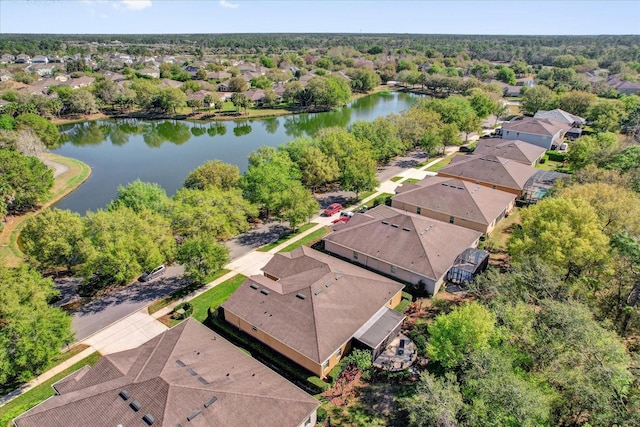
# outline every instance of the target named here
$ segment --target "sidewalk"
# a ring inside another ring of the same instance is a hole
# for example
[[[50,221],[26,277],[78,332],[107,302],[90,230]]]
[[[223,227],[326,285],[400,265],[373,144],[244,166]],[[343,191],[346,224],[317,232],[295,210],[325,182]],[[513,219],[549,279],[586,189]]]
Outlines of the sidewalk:
[[[318,224],[266,252],[254,250],[231,262],[226,267],[230,272],[211,282],[194,292],[149,315],[147,306],[121,319],[84,339],[81,343],[89,345],[85,350],[66,361],[52,368],[18,389],[0,398],[0,407],[24,393],[48,380],[59,373],[98,350],[101,354],[108,354],[137,347],[152,338],[167,330],[166,326],[157,320],[161,317],[171,312],[175,306],[182,302],[190,300],[198,296],[238,274],[249,276],[262,273],[261,269],[269,262],[274,255],[287,246],[305,237],[309,234],[325,226],[330,226],[333,218],[319,216],[311,220]],[[449,148],[447,155],[433,160],[418,169],[413,168],[404,170],[398,174],[403,178],[395,182],[389,180],[381,183],[376,192],[359,202],[359,206],[384,193],[394,193],[396,188],[409,179],[422,179],[428,175],[434,174],[425,170],[432,165],[457,152],[457,146],[455,150]]]

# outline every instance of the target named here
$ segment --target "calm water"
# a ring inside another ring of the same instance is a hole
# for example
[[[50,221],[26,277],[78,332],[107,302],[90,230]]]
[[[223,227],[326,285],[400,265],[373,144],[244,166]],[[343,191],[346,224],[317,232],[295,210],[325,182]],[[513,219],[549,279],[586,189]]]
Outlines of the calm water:
[[[54,152],[61,155],[78,159],[88,164],[92,169],[92,175],[81,187],[58,203],[56,207],[81,213],[105,207],[117,194],[117,188],[137,179],[160,184],[170,196],[180,188],[189,172],[207,160],[218,159],[224,162],[237,165],[242,173],[247,167],[247,156],[261,146],[279,146],[301,136],[310,136],[323,128],[333,126],[345,127],[358,120],[371,121],[377,117],[399,112],[408,108],[416,99],[415,95],[393,92],[372,95],[362,98],[335,112],[296,115],[274,118],[228,122],[196,123],[181,121],[149,121],[128,119],[88,122],[65,126],[60,128],[69,140]]]

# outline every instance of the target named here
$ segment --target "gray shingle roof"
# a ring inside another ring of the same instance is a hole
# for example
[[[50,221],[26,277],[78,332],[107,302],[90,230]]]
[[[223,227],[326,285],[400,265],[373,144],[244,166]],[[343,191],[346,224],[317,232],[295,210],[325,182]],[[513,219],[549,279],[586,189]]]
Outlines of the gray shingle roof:
[[[276,254],[262,271],[280,279],[275,281],[263,276],[250,276],[223,305],[224,309],[240,317],[262,331],[317,363],[322,363],[343,344],[352,338],[354,333],[364,324],[399,291],[403,288],[401,284],[354,265],[306,247],[301,247],[290,253]]]
[[[526,164],[531,165],[543,156],[546,152],[545,148],[519,140],[485,139],[480,139],[473,154],[480,155],[492,155],[517,161]]]
[[[476,181],[485,182],[513,189],[522,190],[526,184],[527,180],[537,172],[535,168],[512,160],[506,159],[492,155],[472,155],[468,156],[456,156],[450,164],[440,170],[439,174],[457,177],[470,181]]]
[[[189,319],[135,349],[104,356],[93,368],[81,370],[58,383],[61,395],[52,397],[16,419],[18,427],[35,426],[97,427],[134,426],[146,427],[145,414],[151,414],[155,420],[154,425],[174,427],[179,424],[198,426],[248,426],[267,425],[298,426],[320,405],[317,401],[195,320]],[[186,416],[197,409],[201,412],[189,422]],[[130,406],[135,400],[141,405],[137,412]],[[131,396],[125,400],[119,395],[125,389]]]
[[[559,131],[564,130],[564,131],[568,130],[571,126],[554,120],[544,119],[539,119],[530,117],[526,117],[521,120],[517,120],[512,122],[503,123],[502,127],[503,131],[507,130],[538,135],[551,136],[556,135]]]

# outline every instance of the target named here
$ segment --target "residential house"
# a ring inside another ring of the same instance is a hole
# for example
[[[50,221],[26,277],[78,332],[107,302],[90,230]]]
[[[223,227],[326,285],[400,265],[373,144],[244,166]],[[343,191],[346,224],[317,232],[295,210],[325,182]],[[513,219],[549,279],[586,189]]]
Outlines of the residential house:
[[[56,64],[50,63],[36,63],[29,66],[29,71],[33,72],[42,77],[52,77],[56,69],[61,69]]]
[[[34,64],[47,64],[49,61],[48,57],[43,55],[36,55],[31,59],[31,63]]]
[[[515,205],[516,196],[512,193],[502,191],[459,179],[439,176],[427,177],[416,184],[406,183],[396,189],[396,195],[391,198],[391,207],[446,222],[481,232],[489,235],[499,221],[511,213]]]
[[[23,54],[18,54],[15,58],[15,63],[18,64],[27,64],[31,62],[31,58],[29,55]]]
[[[224,81],[218,84],[218,91],[221,92],[231,92],[231,89],[228,81]]]
[[[362,345],[371,349],[375,358],[399,332],[404,316],[392,309],[400,302],[403,285],[347,262],[303,246],[289,253],[277,253],[263,269],[264,276],[256,275],[249,277],[221,307],[225,320],[321,378],[326,377],[353,345]]]
[[[586,119],[576,115],[571,114],[561,109],[556,109],[552,110],[539,110],[535,113],[534,118],[539,119],[546,119],[553,120],[557,122],[563,123],[572,127],[580,127],[586,124]]]
[[[519,140],[485,139],[480,139],[477,144],[473,154],[478,155],[493,155],[507,159],[514,160],[527,165],[534,166],[540,161],[547,151],[542,147]]]
[[[54,384],[55,395],[13,420],[16,427],[64,426],[69,427],[98,427],[199,426],[278,426],[305,427],[315,425],[319,402],[194,319],[189,319],[134,349],[105,355],[92,367],[86,366]]]
[[[438,171],[438,176],[456,178],[514,194],[519,197],[523,195],[527,184],[530,178],[535,175],[538,170],[531,166],[512,160],[503,158],[493,155],[468,155],[454,157],[451,163]]]
[[[149,76],[153,78],[159,78],[160,74],[158,69],[150,68],[143,68],[138,71],[139,74]]]
[[[503,123],[501,135],[502,139],[517,140],[521,140],[544,148],[549,150],[560,145],[563,141],[565,134],[572,126],[554,120],[526,117],[520,120]]]
[[[411,284],[415,287],[432,295],[436,294],[457,257],[467,248],[477,246],[482,233],[438,220],[381,205],[362,214],[356,214],[347,222],[323,239],[326,251],[378,272]]]
[[[208,72],[206,76],[207,79],[212,80],[221,81],[229,79],[232,77],[231,73],[220,71],[216,72]]]
[[[169,79],[162,79],[160,83],[163,85],[173,88],[180,88],[183,84],[183,82],[175,80]]]
[[[504,97],[516,97],[520,96],[520,93],[523,87],[524,86],[510,85],[509,84],[499,81],[495,81],[495,80],[491,82],[494,83],[498,85],[502,88]]]
[[[626,95],[636,94],[640,93],[640,83],[625,80],[621,80],[616,77],[611,77],[607,82],[608,85],[616,89],[619,94]]]
[[[10,54],[2,54],[0,58],[0,63],[5,64],[14,63],[15,60],[15,56]]]
[[[256,105],[260,105],[264,102],[265,94],[264,90],[260,89],[251,89],[246,91],[245,90],[244,94],[247,98],[248,99]]]
[[[74,89],[77,89],[91,85],[95,80],[95,78],[86,76],[81,76],[83,77],[69,79],[69,80],[63,83],[64,86],[68,86]]]

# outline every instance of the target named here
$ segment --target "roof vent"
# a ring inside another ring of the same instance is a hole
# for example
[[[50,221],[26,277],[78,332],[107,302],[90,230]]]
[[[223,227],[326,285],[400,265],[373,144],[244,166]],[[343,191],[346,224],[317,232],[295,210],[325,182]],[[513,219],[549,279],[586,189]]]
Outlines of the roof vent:
[[[335,278],[336,281],[342,278],[344,276],[341,274],[337,274]]]
[[[325,283],[325,287],[327,287],[327,288],[331,286],[333,284],[333,280],[331,280]]]
[[[192,420],[201,413],[200,409],[195,409],[195,410],[188,414],[187,416],[187,420],[190,421]]]
[[[193,376],[196,376],[197,374],[192,368],[188,368],[187,371],[188,372]]]
[[[269,293],[269,290],[265,289],[261,289],[260,292],[261,293],[265,295],[269,295],[270,291]]]
[[[389,222],[387,221],[382,221],[382,224],[389,225]]]
[[[405,227],[403,227],[403,230],[408,232],[411,230],[409,228]]]
[[[141,403],[137,400],[133,400],[130,404],[129,406],[135,411],[138,412],[141,408],[142,407]]]
[[[390,225],[394,228],[398,228],[399,226],[396,224],[392,224]]]
[[[257,290],[259,288],[258,285],[254,284],[256,283],[251,283],[250,285],[250,289],[251,288],[255,290]]]
[[[207,380],[200,376],[199,378],[198,376],[198,381],[205,385],[207,385],[210,383]]]
[[[153,425],[154,421],[155,423],[155,418],[152,414],[148,413],[144,415],[142,419],[146,422],[147,425]]]
[[[445,183],[441,183],[442,186],[448,187],[449,186]]]
[[[204,403],[204,407],[206,408],[213,404],[213,403],[217,401],[217,397],[215,396],[213,396]]]
[[[180,367],[184,367],[187,365],[184,362],[179,359],[177,359],[176,362],[176,364],[180,366]]]
[[[131,397],[131,395],[129,391],[125,389],[124,389],[120,391],[119,395],[122,399],[126,401],[127,400]]]
[[[315,291],[314,294],[314,295],[318,295],[324,291],[321,289],[319,289]]]
[[[298,298],[303,300],[307,297],[305,295],[301,293],[297,293],[296,296]]]

